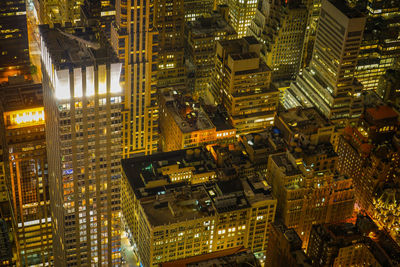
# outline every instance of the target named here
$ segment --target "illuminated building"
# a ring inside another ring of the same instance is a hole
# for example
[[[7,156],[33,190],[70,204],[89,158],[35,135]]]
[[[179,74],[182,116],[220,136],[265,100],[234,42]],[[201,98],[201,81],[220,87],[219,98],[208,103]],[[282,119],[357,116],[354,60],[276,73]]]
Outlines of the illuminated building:
[[[275,128],[271,131],[266,131],[258,133],[251,133],[244,135],[239,136],[239,140],[244,150],[248,156],[250,161],[254,164],[256,169],[266,172],[267,168],[268,159],[269,155],[285,151],[286,147],[285,143],[280,132]]]
[[[340,172],[350,176],[354,181],[356,200],[359,208],[368,213],[376,222],[379,226],[387,229],[395,239],[400,237],[399,227],[400,223],[400,217],[398,214],[399,205],[396,201],[397,198],[396,193],[399,189],[397,181],[400,174],[395,166],[400,165],[400,138],[397,132],[399,128],[398,115],[393,109],[387,106],[379,106],[366,109],[364,116],[356,126],[346,128],[343,135],[339,138],[338,153],[338,161],[337,168]]]
[[[321,224],[312,226],[310,241],[307,250],[307,254],[313,262],[313,266],[320,266],[322,267],[333,266],[337,267],[342,266],[398,266],[400,263],[400,248],[387,234],[382,231],[378,230],[377,226],[367,217],[358,216],[355,224],[348,223],[330,224]]]
[[[233,143],[236,135],[236,130],[218,112],[214,113],[207,113],[200,104],[194,102],[190,96],[185,96],[173,90],[167,90],[160,95],[160,135],[161,133],[160,143],[161,147],[164,152],[189,148],[207,144],[224,143]]]
[[[273,195],[278,199],[277,210],[277,217],[289,228],[295,229],[303,242],[303,247],[307,247],[311,226],[318,223],[336,222],[344,220],[352,215],[354,203],[354,192],[352,180],[345,176],[334,173],[329,170],[323,171],[316,171],[302,162],[296,160],[294,156],[287,152],[270,155],[268,163],[267,181],[272,187]]]
[[[380,77],[384,75],[386,71],[391,68],[400,68],[400,40],[398,37],[400,29],[400,12],[398,12],[397,16],[391,16],[387,17],[383,16],[375,17],[369,17],[364,31],[364,37],[360,49],[360,53],[358,57],[358,64],[354,75],[363,86],[365,90],[377,90],[378,84]],[[395,8],[396,3],[390,3],[391,8]],[[400,6],[400,1],[397,1],[397,5]]]
[[[118,0],[116,3],[116,20],[111,29],[111,42],[122,64],[121,78],[123,81],[124,93],[123,120],[123,134],[122,138],[123,156],[125,158],[130,157],[136,154],[143,155],[150,154],[157,150],[158,136],[158,110],[156,90],[157,50],[157,43],[158,35],[153,23],[154,11],[154,3],[143,0],[138,2],[134,1]]]
[[[214,7],[214,0],[184,0],[184,4],[185,20],[186,22],[191,21],[193,21],[200,17],[208,14],[211,13]]]
[[[294,229],[288,228],[283,224],[279,222],[271,222],[270,236],[267,248],[266,257],[266,266],[275,267],[286,266],[301,267],[311,267],[311,260],[307,257],[302,249],[302,241]]]
[[[257,8],[255,17],[247,30],[249,34],[254,36],[261,42],[261,56],[265,62],[272,70],[272,80],[285,80],[294,78],[298,72],[302,58],[302,54],[304,43],[305,32],[307,24],[308,14],[306,7],[299,2],[293,1],[289,1],[286,5],[284,2],[276,1],[260,0],[261,2]]]
[[[400,70],[395,70],[389,69],[380,78],[377,89],[377,93],[382,99],[385,103],[391,102],[398,106],[400,106]]]
[[[9,236],[9,230],[6,222],[2,217],[0,220],[0,264],[3,266],[10,266],[12,262],[12,247],[11,242]]]
[[[121,146],[121,97],[123,93],[120,83],[121,64],[104,36],[93,31],[89,28],[51,28],[46,25],[40,27],[41,38],[44,104],[46,116],[46,134],[50,193],[53,230],[54,266],[89,266],[93,265],[112,266],[121,264],[120,245],[120,226]]]
[[[6,154],[4,150],[3,152],[3,144],[5,140],[0,139],[0,155],[1,153],[0,160],[0,207],[0,211],[2,214],[3,207],[9,206],[8,205],[8,200],[9,202],[7,187],[5,173],[5,165],[3,164],[6,164],[5,160],[5,156]],[[1,217],[4,218],[6,217],[2,215]]]
[[[259,262],[251,251],[242,247],[236,247],[228,249],[200,255],[178,260],[168,262],[160,264],[160,267],[175,267],[180,266],[184,267],[207,266],[247,266],[259,267],[261,266]]]
[[[37,8],[39,16],[39,20],[41,24],[45,24],[64,23],[68,22],[76,24],[76,23],[80,22],[80,6],[84,4],[84,0],[70,0],[66,1],[62,0],[35,0],[35,7]]]
[[[275,112],[276,112],[279,100],[279,91],[271,85],[271,69],[260,59],[260,52],[261,44],[253,37],[245,37],[241,39],[217,41],[215,65],[212,75],[212,84],[207,96],[215,102],[222,104],[227,111],[231,123],[237,129],[237,133],[242,135],[247,133],[261,131],[267,127],[272,126]]]
[[[363,107],[361,95],[362,85],[358,83],[354,76],[360,44],[362,40],[366,17],[354,9],[350,8],[340,0],[336,1],[322,0],[321,15],[319,20],[313,54],[309,68],[303,71],[285,92],[285,101],[284,106],[288,108],[301,105],[305,107],[315,106],[321,113],[331,121],[340,127],[346,124],[346,120],[354,120],[361,115]]]
[[[209,88],[211,80],[210,74],[214,67],[215,62],[214,61],[216,45],[216,40],[228,40],[235,39],[237,35],[234,29],[229,24],[223,14],[223,7],[219,7],[219,10],[205,16],[198,17],[197,19],[186,23],[185,34],[186,50],[187,58],[190,63],[191,67],[188,74],[189,77],[193,76],[193,79],[188,81],[190,90],[194,96],[204,96],[204,94]]]
[[[264,260],[265,251],[269,233],[269,223],[274,220],[276,201],[271,195],[270,188],[260,176],[245,176],[222,181],[217,181],[215,165],[207,162],[213,159],[202,149],[198,148],[192,153],[188,150],[183,150],[156,154],[151,156],[128,159],[122,161],[124,173],[122,199],[124,216],[129,226],[138,249],[139,259],[144,266],[152,266],[159,263],[242,246],[252,251],[257,258]],[[194,168],[198,168],[199,176],[195,176]],[[187,170],[192,167],[192,171]]]
[[[285,110],[276,115],[275,122],[275,126],[280,129],[287,144],[302,147],[309,145],[315,146],[321,143],[329,143],[332,135],[334,132],[334,126],[325,118],[318,113],[315,108],[292,108],[294,109]]]
[[[308,66],[310,62],[312,55],[315,39],[317,27],[320,13],[322,0],[306,0],[308,1],[303,1],[303,4],[307,7],[309,15],[308,21],[305,34],[305,40],[302,58],[301,68],[304,68]]]
[[[116,11],[115,10],[115,5],[109,0],[98,1],[96,0],[85,0],[81,8],[81,25],[98,27],[106,33],[108,39],[111,40],[111,25],[115,18]]]
[[[230,23],[237,33],[239,38],[246,36],[247,28],[250,24],[256,13],[257,6],[258,0],[226,0],[224,1],[216,1],[221,3],[223,2],[227,4],[229,8]]]
[[[279,112],[275,119],[275,126],[280,130],[289,150],[297,161],[301,161],[306,168],[311,168],[317,171],[324,171],[329,170],[334,172],[337,159],[337,155],[331,142],[334,135],[334,125],[318,113],[315,108],[295,108]]]
[[[22,266],[46,266],[52,262],[52,221],[50,211],[50,201],[48,181],[44,113],[41,84],[24,83],[0,87],[2,98],[3,111],[1,114],[4,118],[5,127],[4,132],[6,144],[8,163],[6,174],[9,179],[8,183],[10,188],[12,216],[12,224],[16,245],[17,261]]]
[[[29,51],[27,25],[26,8],[25,0],[9,0],[5,1],[0,1],[0,75],[0,82],[8,81],[8,76],[23,75],[30,75],[29,60]]]
[[[161,88],[178,85],[184,85],[186,81],[184,59],[184,33],[185,19],[184,0],[158,0],[154,2],[154,26],[158,32],[158,56],[157,87]]]

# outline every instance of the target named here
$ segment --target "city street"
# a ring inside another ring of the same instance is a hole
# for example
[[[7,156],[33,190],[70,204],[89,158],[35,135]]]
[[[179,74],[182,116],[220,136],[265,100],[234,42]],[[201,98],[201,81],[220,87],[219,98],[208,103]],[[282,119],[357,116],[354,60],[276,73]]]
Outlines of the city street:
[[[122,266],[125,267],[137,267],[141,265],[137,265],[137,260],[135,255],[133,251],[133,247],[130,245],[129,240],[125,231],[123,231],[121,237],[121,254],[125,261],[123,262]]]
[[[36,83],[41,83],[42,79],[41,64],[40,52],[41,53],[40,47],[40,43],[39,32],[37,21],[34,14],[35,14],[33,3],[29,0],[27,2],[27,27],[28,31],[29,49],[30,58],[31,62],[37,69],[36,73],[32,75],[33,78]]]

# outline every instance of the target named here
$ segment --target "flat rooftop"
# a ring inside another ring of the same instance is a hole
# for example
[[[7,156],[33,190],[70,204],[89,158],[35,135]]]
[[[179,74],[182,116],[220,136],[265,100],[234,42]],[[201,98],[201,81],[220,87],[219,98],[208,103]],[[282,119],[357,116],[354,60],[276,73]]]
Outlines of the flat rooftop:
[[[158,195],[140,200],[142,206],[147,218],[152,226],[156,227],[162,225],[175,223],[188,220],[193,220],[205,217],[212,216],[215,212],[215,211],[211,204],[211,200],[203,185],[195,186],[187,186],[185,185],[173,191],[167,192],[162,195]]]
[[[20,83],[4,83],[0,85],[0,101],[3,105],[4,111],[13,111],[30,108],[43,107],[43,95],[42,84],[35,84],[27,81],[23,81]]]
[[[53,64],[56,69],[65,69],[86,66],[99,65],[118,62],[117,56],[105,37],[90,28],[82,27],[60,27],[60,25],[55,24],[54,28],[50,28],[49,25],[40,25],[39,28],[40,32]]]
[[[235,266],[239,264],[247,265],[256,267],[260,266],[259,262],[251,252],[243,247],[236,247],[227,249],[215,252],[209,253],[187,258],[164,263],[160,264],[161,267],[198,267],[221,266]]]
[[[303,108],[297,107],[299,108],[294,108],[279,112],[279,116],[284,123],[294,132],[317,132],[319,128],[333,126],[324,117],[319,114],[315,108]]]
[[[364,17],[366,16],[355,8],[351,8],[346,2],[345,0],[327,0],[338,9],[349,18],[357,18]]]
[[[153,181],[165,180],[169,183],[169,177],[161,174],[159,169],[168,166],[176,165],[180,168],[193,167],[192,173],[198,173],[207,172],[215,169],[215,166],[211,156],[209,154],[204,148],[199,147],[199,148],[190,149],[159,153],[140,157],[136,157],[122,160],[121,163],[123,171],[134,190],[146,187],[147,184]]]
[[[221,14],[215,12],[208,16],[203,16],[198,18],[194,21],[187,22],[187,27],[190,32],[194,35],[200,35],[200,38],[205,36],[212,35],[217,32],[223,32],[227,35],[236,35],[236,32],[232,26],[225,21]]]
[[[302,173],[298,168],[298,167],[293,164],[288,157],[286,153],[282,153],[278,154],[275,154],[271,156],[276,165],[282,169],[284,173],[288,176],[301,175]]]
[[[395,112],[393,108],[390,107],[385,105],[381,105],[376,107],[371,108],[367,108],[366,111],[367,115],[369,115],[372,119],[376,121],[378,120],[393,119],[397,119],[399,115]]]
[[[197,131],[206,130],[210,130],[215,129],[215,127],[203,108],[196,103],[194,101],[192,98],[187,96],[180,98],[182,96],[175,96],[173,91],[169,91],[163,94],[168,112],[173,118],[175,122],[183,133],[189,133]]]

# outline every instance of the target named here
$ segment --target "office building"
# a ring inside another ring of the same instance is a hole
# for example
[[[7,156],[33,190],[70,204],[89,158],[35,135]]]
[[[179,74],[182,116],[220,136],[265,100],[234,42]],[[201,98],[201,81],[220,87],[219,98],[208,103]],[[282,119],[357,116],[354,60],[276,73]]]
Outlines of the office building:
[[[400,165],[400,138],[397,132],[399,128],[398,115],[393,109],[387,106],[379,106],[366,109],[364,116],[357,125],[345,128],[343,135],[339,138],[338,153],[338,161],[337,168],[340,172],[348,175],[353,179],[357,204],[360,209],[370,215],[379,226],[386,229],[394,238],[399,238],[398,226],[400,222],[400,217],[397,213],[398,205],[396,199],[398,199],[397,195],[400,189],[396,181],[399,174],[396,166]]]
[[[193,155],[189,150],[173,151],[150,156],[123,160],[122,164],[124,172],[122,201],[123,205],[123,213],[134,238],[137,244],[139,259],[144,266],[152,266],[158,263],[165,262],[242,246],[252,251],[258,259],[265,260],[265,253],[269,232],[269,223],[274,220],[276,201],[272,196],[268,185],[262,182],[261,176],[247,176],[218,180],[211,170],[215,171],[215,165],[206,162],[213,159],[203,150],[198,147]],[[199,173],[205,173],[200,176],[195,176],[196,172],[188,170],[193,164],[200,165]],[[201,176],[205,178],[199,180]]]
[[[4,118],[4,127],[3,131],[7,152],[3,154],[7,159],[6,175],[10,190],[12,217],[12,224],[18,264],[22,266],[46,266],[52,263],[52,222],[50,210],[50,202],[45,133],[45,125],[42,92],[42,85],[25,82],[21,84],[9,84],[0,86],[2,111],[0,115]]]
[[[311,267],[311,260],[307,257],[302,249],[302,241],[294,229],[288,228],[283,224],[279,222],[271,222],[270,237],[266,254],[266,266],[275,267],[283,266],[304,267]]]
[[[46,25],[40,27],[41,38],[44,105],[46,117],[46,135],[51,208],[53,229],[54,266],[89,266],[93,265],[114,266],[121,263],[120,248],[120,194],[121,172],[120,164],[121,156],[121,97],[123,93],[120,83],[121,64],[105,37],[89,28],[53,28]]]
[[[237,33],[239,39],[247,35],[247,29],[250,24],[256,13],[257,6],[258,0],[226,0],[224,1],[217,1],[218,4],[226,4],[229,8],[230,23]]]
[[[178,267],[176,266],[185,267],[192,267],[196,266],[200,267],[213,266],[222,266],[226,265],[233,266],[247,266],[261,267],[260,263],[251,251],[242,247],[235,247],[229,249],[187,258],[179,260],[172,261],[160,264],[160,267]]]
[[[304,40],[308,17],[308,12],[306,6],[302,5],[301,1],[290,1],[286,3],[279,1],[260,0],[255,16],[248,29],[248,34],[256,37],[261,42],[261,56],[265,62],[272,70],[272,77],[273,81],[282,80],[294,79],[299,70],[302,59]]]
[[[12,263],[12,246],[9,235],[9,231],[8,226],[6,222],[2,217],[0,220],[0,264],[4,266],[10,266]]]
[[[268,163],[267,181],[272,187],[273,195],[278,199],[277,212],[277,217],[289,228],[293,228],[298,234],[303,242],[303,248],[307,247],[312,224],[331,222],[336,222],[344,220],[352,215],[354,203],[354,192],[352,180],[346,176],[340,175],[329,170],[323,171],[324,170],[316,171],[311,167],[298,160],[289,152],[275,154],[270,156]]]
[[[211,79],[210,74],[214,68],[215,62],[216,40],[229,40],[234,39],[238,36],[235,31],[224,16],[224,8],[220,6],[218,10],[203,16],[199,17],[195,20],[186,23],[185,32],[185,52],[189,67],[188,68],[188,86],[194,97],[204,97],[205,92],[209,90]]]
[[[245,37],[241,39],[218,41],[216,49],[215,66],[212,75],[212,82],[211,87],[208,93],[208,97],[216,103],[223,105],[227,111],[231,123],[237,129],[237,133],[241,135],[252,132],[262,131],[267,127],[273,125],[274,114],[276,112],[279,100],[279,91],[272,86],[271,81],[271,69],[260,59],[260,52],[261,44],[253,37]]]
[[[322,143],[329,143],[334,132],[334,125],[321,115],[318,112],[315,108],[303,108],[299,107],[279,112],[276,116],[275,120],[275,125],[282,133],[284,139],[288,145],[303,147],[311,145],[312,147]]]
[[[186,81],[184,58],[184,33],[185,19],[184,0],[159,0],[154,2],[154,25],[158,32],[158,38],[157,57],[158,61],[157,82],[157,87],[161,88],[178,85],[185,85]]]
[[[307,254],[313,262],[313,266],[398,266],[400,263],[400,248],[384,231],[378,230],[378,228],[368,217],[358,216],[355,224],[350,223],[330,224],[323,224],[313,225],[312,227],[309,245],[307,249]]]
[[[154,25],[154,3],[147,1],[132,1],[120,0],[116,2],[116,20],[111,29],[111,42],[122,64],[121,79],[123,83],[124,92],[123,121],[123,135],[122,139],[123,157],[126,158],[135,155],[145,155],[150,154],[157,150],[158,142],[158,112],[156,83],[157,59],[157,45],[158,35]]]
[[[361,95],[362,85],[355,79],[354,74],[357,63],[357,58],[366,20],[365,16],[354,9],[350,8],[340,0],[336,1],[322,0],[321,15],[319,20],[313,54],[309,68],[304,70],[302,74],[297,76],[296,81],[291,84],[290,89],[285,90],[285,107],[287,108],[301,105],[305,107],[315,106],[323,115],[340,127],[344,126],[346,122],[355,120],[362,114],[362,99]]]
[[[363,40],[361,44],[357,67],[355,72],[355,76],[359,82],[363,85],[364,90],[377,90],[380,77],[382,77],[388,69],[400,67],[400,41],[398,37],[400,29],[399,23],[400,21],[400,10],[396,16],[387,16],[382,15],[377,18],[370,13],[365,27]],[[396,4],[392,2],[386,7],[389,8],[394,9]],[[397,5],[400,6],[400,1],[397,1]],[[376,3],[378,1],[371,1]]]
[[[183,149],[205,145],[233,143],[236,138],[236,129],[232,127],[223,115],[217,110],[212,111],[207,109],[205,111],[202,106],[194,101],[189,95],[183,95],[176,90],[169,89],[161,93],[159,102],[160,104],[160,146],[164,152]]]
[[[385,103],[391,102],[397,106],[399,106],[400,104],[400,70],[394,70],[390,69],[385,72],[385,74],[380,77],[377,89],[377,93]]]
[[[115,22],[115,13],[116,15],[115,5],[112,1],[108,0],[104,1],[90,0],[85,0],[81,6],[81,25],[88,26],[92,26],[97,27],[104,32],[109,40],[111,40],[111,25],[114,20]]]
[[[185,20],[186,22],[193,21],[200,17],[208,14],[212,12],[214,8],[214,1],[212,0],[184,0],[184,4]]]
[[[26,11],[26,7],[25,0],[12,0],[8,1],[0,1],[0,23],[1,27],[0,36],[0,82],[8,82],[8,76],[25,75],[29,78],[30,74],[30,69],[28,37]]]

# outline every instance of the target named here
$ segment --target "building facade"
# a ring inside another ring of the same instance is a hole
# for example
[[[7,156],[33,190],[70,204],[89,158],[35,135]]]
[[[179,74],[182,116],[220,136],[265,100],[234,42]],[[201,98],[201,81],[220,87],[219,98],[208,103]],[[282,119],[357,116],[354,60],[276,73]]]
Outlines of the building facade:
[[[217,1],[218,4],[227,4],[229,8],[230,23],[237,33],[239,39],[247,35],[247,28],[250,24],[256,13],[257,6],[258,2],[257,0],[226,0],[222,1]]]
[[[252,21],[248,29],[248,34],[256,37],[260,42],[262,46],[261,51],[261,56],[265,62],[272,70],[272,80],[286,80],[295,78],[299,70],[302,58],[305,34],[308,18],[308,9],[300,2],[290,1],[286,4],[279,1],[270,1],[262,0],[258,6],[255,17]]]
[[[210,73],[213,69],[215,63],[214,60],[216,48],[216,42],[219,40],[228,40],[235,39],[237,35],[234,29],[229,24],[226,17],[224,17],[224,12],[227,12],[220,6],[218,11],[199,17],[195,20],[186,23],[185,32],[185,51],[187,59],[189,63],[188,74],[188,83],[189,89],[195,97],[204,97],[205,92],[209,89],[211,81]]]
[[[30,70],[28,35],[27,25],[26,8],[25,0],[13,0],[9,1],[0,1],[0,23],[1,27],[0,36],[0,82],[7,82],[8,76],[23,75],[30,76]]]
[[[364,15],[355,10],[350,8],[345,4],[339,1],[322,0],[321,13],[316,34],[313,54],[309,68],[304,70],[302,74],[297,76],[296,81],[291,84],[290,88],[285,91],[286,96],[285,105],[286,108],[301,105],[307,107],[314,106],[326,117],[337,125],[342,127],[349,120],[354,120],[362,114],[362,101],[361,94],[362,86],[354,76],[361,42],[366,19]]]
[[[232,124],[237,130],[237,134],[244,134],[252,132],[263,131],[267,126],[272,126],[274,117],[279,101],[279,92],[271,83],[271,69],[260,59],[260,43],[253,37],[246,37],[241,39],[218,41],[216,50],[215,65],[212,75],[212,83],[208,96],[215,102],[224,106],[227,111],[230,120]]]
[[[54,264],[58,266],[89,266],[93,265],[114,266],[121,263],[120,248],[120,221],[121,145],[121,102],[122,90],[120,83],[121,64],[104,36],[97,35],[88,28],[51,28],[43,25],[40,29],[41,37],[44,103],[46,117],[46,134],[50,193],[53,230]]]
[[[157,65],[157,53],[158,35],[154,23],[154,1],[138,1],[116,0],[116,20],[111,29],[111,42],[122,64],[121,79],[123,83],[124,93],[123,122],[123,130],[122,145],[124,158],[130,157],[136,154],[143,155],[150,154],[157,150],[158,142],[158,124],[157,83],[156,77]]]
[[[277,217],[289,228],[294,228],[303,242],[302,246],[306,249],[308,242],[312,224],[330,222],[338,222],[350,217],[353,213],[354,199],[354,192],[352,180],[345,176],[339,175],[328,170],[315,171],[301,161],[295,159],[295,157],[288,152],[285,152],[277,154],[271,155],[268,162],[267,182],[271,184],[273,195],[278,199],[277,212]]]
[[[184,58],[184,33],[185,19],[184,0],[156,0],[154,8],[154,25],[158,31],[158,60],[157,83],[157,88],[163,88],[168,86],[185,85],[186,81]]]
[[[258,259],[264,260],[265,252],[269,234],[269,223],[274,220],[276,201],[271,194],[269,186],[263,184],[261,176],[251,176],[221,180],[216,174],[216,169],[212,159],[205,150],[198,148],[193,153],[184,150],[162,153],[148,157],[135,158],[123,160],[124,177],[123,182],[123,213],[133,237],[137,244],[139,259],[144,266],[153,266],[159,263],[242,246],[251,250]],[[188,171],[189,166],[194,169]]]
[[[302,241],[294,229],[288,228],[283,224],[278,222],[271,223],[270,237],[267,249],[266,260],[266,265],[271,267],[286,266],[291,266],[298,267],[302,266],[307,267],[311,267],[311,260],[307,257],[302,249]]]
[[[6,173],[10,190],[12,215],[12,225],[15,241],[17,260],[21,266],[46,266],[52,263],[52,220],[50,210],[50,194],[48,178],[44,112],[41,84],[22,83],[22,84],[3,86],[0,90],[2,97],[1,101],[3,106],[4,127],[4,133],[7,152],[3,154],[7,159],[8,167]]]

